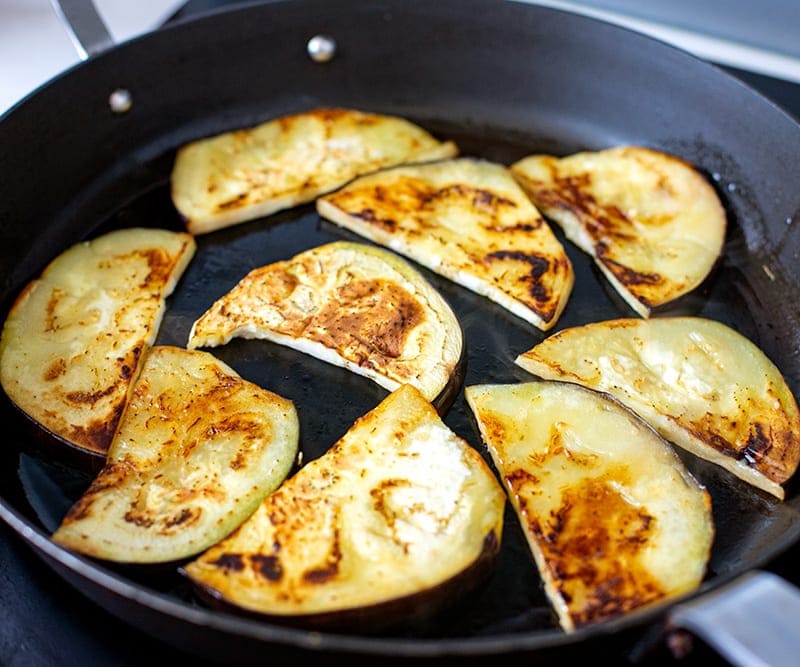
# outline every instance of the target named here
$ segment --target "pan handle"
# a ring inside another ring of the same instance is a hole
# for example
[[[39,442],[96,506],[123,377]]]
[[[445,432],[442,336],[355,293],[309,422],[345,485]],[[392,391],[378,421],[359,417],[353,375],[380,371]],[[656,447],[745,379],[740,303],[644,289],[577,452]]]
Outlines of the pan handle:
[[[680,653],[680,630],[685,630],[700,638],[721,656],[737,667],[775,667],[797,665],[800,654],[800,637],[798,632],[800,615],[800,590],[791,583],[773,573],[765,571],[752,571],[718,590],[677,606],[672,611],[667,622],[667,642],[674,653]]]
[[[50,0],[57,15],[65,27],[81,60],[86,60],[92,56],[109,48],[114,45],[114,39],[97,10],[93,0]]]

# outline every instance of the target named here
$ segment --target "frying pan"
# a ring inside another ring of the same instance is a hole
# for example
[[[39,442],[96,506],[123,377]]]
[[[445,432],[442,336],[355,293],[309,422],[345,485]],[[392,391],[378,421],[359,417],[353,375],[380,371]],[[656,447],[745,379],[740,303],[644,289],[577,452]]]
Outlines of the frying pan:
[[[100,52],[35,92],[1,118],[0,297],[4,315],[15,295],[62,249],[114,227],[141,225],[181,228],[169,199],[168,180],[175,148],[190,140],[320,106],[343,106],[409,117],[440,137],[457,140],[463,153],[508,163],[534,151],[560,154],[621,144],[641,144],[674,153],[699,166],[721,194],[730,222],[723,260],[707,283],[675,310],[724,321],[752,339],[779,366],[796,396],[800,393],[800,160],[800,126],[778,107],[720,70],[662,42],[589,18],[532,5],[486,0],[402,0],[358,1],[295,0],[237,5],[183,22]],[[682,451],[681,458],[712,495],[717,534],[706,580],[693,595],[568,635],[559,630],[516,522],[509,512],[499,562],[488,584],[442,617],[389,634],[333,634],[290,628],[204,608],[171,570],[133,570],[96,562],[65,552],[47,537],[92,476],[40,444],[6,400],[0,410],[6,433],[2,450],[0,516],[62,579],[127,623],[194,655],[236,663],[287,663],[307,658],[330,663],[454,661],[476,663],[500,658],[559,659],[623,652],[633,660],[643,659],[676,626],[696,631],[735,663],[745,664],[741,647],[731,642],[749,626],[764,634],[762,609],[779,604],[780,619],[792,616],[785,605],[798,603],[796,589],[759,569],[800,540],[800,497],[797,482],[789,481],[781,503]],[[310,205],[198,238],[198,252],[170,303],[157,342],[184,346],[191,321],[250,269],[346,234],[320,220]],[[263,341],[236,341],[214,352],[243,375],[294,400],[301,416],[301,443],[306,461],[324,452],[353,422],[386,394],[366,380]],[[456,285],[422,270],[459,315],[469,348],[465,383],[521,381],[530,377],[512,364],[515,355],[542,340],[544,334]],[[562,238],[576,269],[575,290],[556,329],[631,314],[606,285],[588,259]],[[444,420],[485,455],[460,393]],[[308,39],[318,34],[335,39],[335,57],[321,63],[307,56]],[[761,647],[775,650],[792,633],[784,627]],[[746,623],[729,617],[744,605]]]

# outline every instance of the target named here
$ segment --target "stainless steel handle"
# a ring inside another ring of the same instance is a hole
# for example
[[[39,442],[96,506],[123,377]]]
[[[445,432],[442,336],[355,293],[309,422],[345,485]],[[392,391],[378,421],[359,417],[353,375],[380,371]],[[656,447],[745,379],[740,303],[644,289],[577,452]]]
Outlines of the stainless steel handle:
[[[800,659],[800,591],[791,583],[772,573],[764,571],[755,571],[741,577],[725,587],[674,608],[670,615],[668,624],[671,629],[682,628],[699,637],[733,665],[740,667],[794,667]]]
[[[71,39],[81,60],[85,60],[109,48],[114,45],[114,40],[92,0],[50,0],[57,15],[66,28]]]

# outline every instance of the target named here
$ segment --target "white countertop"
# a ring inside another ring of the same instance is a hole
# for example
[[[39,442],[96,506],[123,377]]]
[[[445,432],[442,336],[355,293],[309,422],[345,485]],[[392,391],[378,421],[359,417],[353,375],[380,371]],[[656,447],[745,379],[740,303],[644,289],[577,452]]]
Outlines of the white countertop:
[[[781,47],[780,40],[771,46],[763,39],[755,43],[751,35],[743,35],[748,20],[758,20],[761,35],[768,35],[770,23],[795,12],[795,0],[763,0],[757,3],[738,3],[731,0],[694,0],[695,15],[690,15],[685,11],[680,25],[665,23],[654,9],[658,3],[633,4],[637,11],[621,11],[622,2],[542,0],[517,0],[574,11],[624,26],[673,44],[705,59],[746,70],[800,83],[800,58]],[[80,60],[66,29],[59,19],[49,0],[0,0],[0,114],[41,84]],[[159,26],[183,4],[183,0],[94,0],[96,7],[117,43]],[[712,3],[727,5],[731,12],[738,7],[739,38],[734,31],[722,34],[717,26],[709,25],[707,19]],[[742,7],[753,15],[742,15]]]

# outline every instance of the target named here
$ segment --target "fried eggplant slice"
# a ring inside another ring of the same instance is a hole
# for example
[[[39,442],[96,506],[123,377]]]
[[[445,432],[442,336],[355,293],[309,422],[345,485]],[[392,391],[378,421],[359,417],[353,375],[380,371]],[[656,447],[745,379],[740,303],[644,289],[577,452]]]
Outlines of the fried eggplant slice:
[[[721,255],[727,226],[726,213],[713,187],[692,165],[672,155],[638,146],[622,146],[595,152],[583,152],[561,158],[548,155],[532,155],[513,164],[510,170],[542,213],[560,225],[569,239],[591,256],[617,293],[642,317],[649,317],[654,309],[661,308],[694,290],[707,278]]]
[[[364,244],[339,241],[310,249],[292,258],[252,270],[230,291],[217,300],[192,326],[188,342],[189,349],[224,345],[234,337],[266,339],[295,349],[368,378],[391,391],[406,383],[414,384],[428,400],[433,400],[448,384],[462,356],[463,339],[460,325],[449,305],[427,281],[403,259],[385,250]]]
[[[568,632],[625,615],[631,612],[696,590],[705,575],[715,532],[709,493],[688,472],[670,445],[632,412],[607,395],[567,383],[540,381],[505,385],[474,385],[466,388],[466,398],[500,474],[562,628]]]
[[[320,215],[341,226],[404,255],[433,271],[491,300],[542,330],[553,328],[568,300],[574,281],[572,265],[562,246],[546,222],[504,166],[482,160],[463,158],[385,170],[356,180],[343,188],[317,200],[317,209]]]
[[[369,113],[351,109],[324,108],[274,119],[254,127],[226,133],[190,143],[178,150],[171,178],[172,200],[192,234],[202,234],[276,212],[309,201],[346,183],[355,177],[384,167],[455,156],[459,150],[453,142],[441,142],[419,126],[399,117]]]
[[[139,368],[142,353],[154,343],[165,309],[165,303],[195,253],[195,241],[189,234],[159,229],[131,228],[112,232],[75,245],[53,260],[38,278],[29,283],[16,300],[4,324],[0,348],[0,382],[11,401],[44,429],[91,459],[105,456]]]
[[[194,556],[226,536],[249,517],[266,495],[279,486],[289,473],[298,452],[299,423],[293,402],[242,379],[235,371],[209,353],[157,345],[149,351],[102,470],[65,517],[51,539],[66,548],[94,558],[125,563],[165,563]]]
[[[565,380],[612,394],[656,428],[669,441],[720,466],[754,486],[783,499],[783,485],[796,471],[800,457],[800,418],[797,402],[778,368],[753,342],[721,322],[697,317],[678,317],[643,320],[635,318],[606,321],[562,330],[517,357],[516,364],[541,378]]]
[[[452,596],[460,596],[490,573],[501,542],[505,496],[493,472],[482,457],[442,422],[431,405],[412,385],[403,385],[367,414],[360,418],[330,450],[305,466],[262,502],[254,514],[236,532],[182,568],[204,598],[242,610],[300,624],[368,624],[380,617],[383,624],[402,623],[403,618],[453,603]],[[461,577],[468,572],[471,576],[467,584]]]

